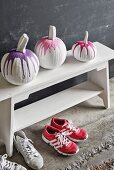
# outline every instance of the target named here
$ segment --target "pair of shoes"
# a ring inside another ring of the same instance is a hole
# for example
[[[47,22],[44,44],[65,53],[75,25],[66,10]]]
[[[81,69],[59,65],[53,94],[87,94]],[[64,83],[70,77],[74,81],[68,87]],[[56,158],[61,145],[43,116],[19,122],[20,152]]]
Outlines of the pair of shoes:
[[[0,170],[28,170],[26,168],[14,162],[12,162],[8,160],[7,159],[7,154],[2,155],[4,156],[0,155]]]
[[[46,125],[43,131],[42,138],[45,142],[49,144],[58,152],[63,155],[73,155],[77,153],[78,153],[79,149],[75,142],[78,142],[86,140],[88,138],[88,134],[87,133],[84,129],[76,127],[74,127],[73,123],[65,119],[56,118],[52,118],[51,123],[50,125]]]
[[[31,139],[28,139],[23,131],[18,131],[20,132],[16,132],[14,135],[14,144],[16,148],[22,155],[27,165],[33,169],[36,169],[37,170],[42,168],[43,166],[43,159],[39,152],[36,150],[32,144],[33,142],[32,143]]]

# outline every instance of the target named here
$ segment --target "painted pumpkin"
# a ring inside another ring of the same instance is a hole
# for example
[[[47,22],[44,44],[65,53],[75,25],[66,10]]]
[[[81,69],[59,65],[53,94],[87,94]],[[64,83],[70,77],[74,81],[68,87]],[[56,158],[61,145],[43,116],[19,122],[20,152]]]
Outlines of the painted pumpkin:
[[[52,26],[50,26],[49,29],[49,36],[43,37],[38,41],[35,47],[35,52],[39,59],[40,65],[42,67],[48,69],[54,69],[58,67],[63,64],[66,58],[66,47],[64,43],[61,39],[56,37],[56,27]]]
[[[77,41],[76,44],[73,45],[72,50],[73,55],[77,60],[85,62],[89,61],[94,59],[96,55],[96,48],[94,44],[92,42],[88,41],[88,31],[86,31],[86,33],[85,37],[83,41]]]
[[[27,35],[25,34],[23,34],[19,40],[17,48],[12,50],[8,53],[4,55],[1,61],[1,71],[3,76],[6,80],[12,84],[17,85],[21,85],[27,83],[31,81],[37,76],[39,69],[39,62],[37,56],[30,50],[25,48],[27,44],[29,39]]]

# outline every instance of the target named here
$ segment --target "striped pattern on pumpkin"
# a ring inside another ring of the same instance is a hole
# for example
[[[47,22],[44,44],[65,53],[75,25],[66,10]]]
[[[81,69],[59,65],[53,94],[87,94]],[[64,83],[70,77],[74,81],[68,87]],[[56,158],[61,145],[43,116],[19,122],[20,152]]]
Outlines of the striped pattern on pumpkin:
[[[18,42],[17,49],[14,49],[12,50],[8,53],[4,55],[1,61],[1,71],[4,78],[9,82],[16,85],[21,85],[27,83],[31,81],[37,76],[39,69],[39,61],[36,55],[30,50],[26,49],[26,48],[29,38],[27,35],[28,34],[23,34],[20,38]]]
[[[28,50],[27,49],[25,53],[22,53],[14,50],[4,55],[1,62],[1,68],[2,74],[7,81],[13,84],[18,85],[19,85],[30,82],[38,73],[39,67],[39,62],[37,57],[32,51]]]
[[[97,51],[95,46],[92,42],[88,41],[88,33],[86,30],[86,33],[84,41],[77,41],[76,44],[73,45],[72,50],[73,55],[77,60],[86,62],[87,61],[93,60],[95,58],[96,54]]]
[[[53,69],[58,67],[63,64],[66,58],[66,47],[64,43],[61,39],[56,37],[56,28],[54,26],[50,26],[49,32],[49,36],[43,37],[38,41],[36,45],[34,50],[39,59],[40,65],[41,66],[44,68],[49,69]]]

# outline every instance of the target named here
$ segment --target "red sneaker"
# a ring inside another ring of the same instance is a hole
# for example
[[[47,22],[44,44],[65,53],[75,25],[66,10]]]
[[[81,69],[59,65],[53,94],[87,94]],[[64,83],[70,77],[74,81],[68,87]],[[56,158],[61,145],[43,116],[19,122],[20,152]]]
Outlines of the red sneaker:
[[[72,155],[76,154],[79,150],[78,146],[73,142],[69,140],[66,136],[57,129],[55,127],[51,126],[47,126],[49,125],[45,126],[42,136],[42,138],[45,142],[49,144],[58,152],[63,155]]]
[[[71,140],[74,142],[78,142],[86,140],[88,138],[88,134],[87,133],[84,129],[80,128],[74,127],[72,122],[65,119],[57,118],[52,118],[51,122],[51,126],[52,126],[58,129],[62,132],[66,132],[66,136]]]

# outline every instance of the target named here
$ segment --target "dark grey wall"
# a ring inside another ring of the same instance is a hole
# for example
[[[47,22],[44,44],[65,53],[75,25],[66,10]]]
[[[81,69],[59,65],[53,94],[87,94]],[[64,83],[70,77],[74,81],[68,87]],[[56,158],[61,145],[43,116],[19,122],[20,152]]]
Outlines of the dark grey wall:
[[[4,53],[12,48],[16,47],[19,38],[23,32],[27,33],[29,35],[30,39],[28,47],[33,50],[34,46],[38,39],[42,36],[47,35],[48,31],[48,26],[51,24],[57,26],[57,34],[66,44],[68,49],[70,49],[72,45],[75,41],[79,39],[83,39],[85,30],[89,30],[89,39],[92,41],[98,41],[114,49],[114,0],[1,0],[0,3],[0,60]],[[69,86],[70,83],[73,84],[77,83],[77,81],[83,80],[84,76],[81,76],[80,78],[69,81],[61,86]],[[110,77],[114,76],[114,61],[110,61]],[[48,88],[48,93],[49,91],[53,92],[52,87],[50,91]],[[58,87],[55,88],[58,89]]]
[[[42,36],[47,35],[48,31],[48,26],[51,24],[57,26],[57,35],[64,40],[64,41],[69,49],[75,41],[79,39],[83,39],[85,30],[89,30],[89,37],[91,41],[99,41],[113,48],[114,46],[114,0],[1,0],[0,3],[0,45],[1,51],[0,49],[0,54],[2,54],[8,50],[15,47],[19,38],[23,32],[27,33],[29,35],[30,39],[28,47],[33,50],[35,44],[38,39]]]

